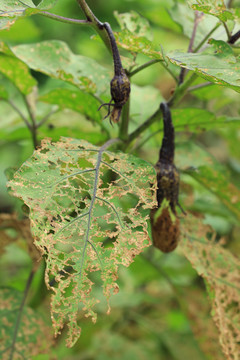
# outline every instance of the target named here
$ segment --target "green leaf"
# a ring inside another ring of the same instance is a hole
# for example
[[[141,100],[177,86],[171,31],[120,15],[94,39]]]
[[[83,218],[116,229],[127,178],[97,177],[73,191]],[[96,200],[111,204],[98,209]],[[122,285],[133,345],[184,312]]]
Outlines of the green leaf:
[[[221,127],[239,126],[240,117],[234,118],[223,116],[218,117],[214,114],[208,111],[203,109],[193,108],[187,108],[183,109],[172,109],[172,113],[174,121],[174,126],[176,131],[189,131],[200,132],[212,129],[216,129],[216,126],[220,128]],[[163,128],[161,124],[161,129]]]
[[[219,171],[214,165],[212,166],[199,166],[196,171],[186,171],[190,175],[203,185],[219,198],[222,203],[235,215],[238,220],[240,220],[240,191],[231,183],[230,183],[228,178],[223,171]]]
[[[103,292],[108,300],[112,292],[118,292],[117,275],[119,265],[129,266],[135,256],[150,244],[147,221],[149,217],[148,212],[155,204],[150,183],[155,183],[155,171],[152,166],[142,160],[128,154],[110,152],[106,150],[107,144],[99,148],[85,141],[63,138],[61,142],[52,143],[48,140],[43,141],[40,149],[35,151],[32,157],[22,165],[9,185],[12,189],[14,195],[22,199],[29,207],[33,233],[36,246],[47,256],[46,280],[48,287],[53,290],[52,301],[52,316],[55,332],[59,333],[66,321],[69,328],[68,346],[72,346],[80,335],[81,330],[77,321],[79,308],[95,322],[97,316],[94,310],[94,306],[99,300],[94,297],[91,292],[94,282],[94,273],[100,271],[102,282]]]
[[[25,16],[25,12],[29,7],[31,8],[35,8],[35,7],[34,3],[30,0],[26,0],[22,1],[18,0],[0,0],[0,29],[9,29],[15,22],[19,17]]]
[[[29,94],[33,89],[36,84],[36,80],[30,75],[29,69],[21,60],[17,59],[6,44],[0,42],[0,72],[12,82],[19,90],[19,91],[25,95]]]
[[[181,2],[175,1],[174,6],[170,9],[168,11],[174,21],[181,26],[183,32],[186,37],[191,38],[193,29],[194,27],[195,13],[189,6],[186,2]],[[209,15],[207,15],[198,17],[198,25],[195,37],[194,38],[194,42],[193,47],[197,46],[203,39],[214,27],[218,22],[218,20]],[[217,30],[222,34],[222,28]],[[213,33],[216,35],[216,32]]]
[[[58,1],[59,0],[43,0],[38,4],[37,8],[43,10],[47,10],[54,7],[55,5]]]
[[[37,7],[35,5],[32,0],[0,0],[0,29],[9,29],[15,22],[19,18],[24,18],[24,17],[36,14],[41,10],[46,10],[51,8],[55,5],[58,0],[42,0]]]
[[[100,113],[98,110],[100,104],[96,99],[89,94],[87,94],[81,91],[73,91],[69,89],[63,89],[61,88],[53,90],[46,94],[39,97],[39,100],[50,104],[54,104],[58,105],[62,109],[70,109],[79,112],[83,114],[88,118],[92,119],[98,122],[103,121]]]
[[[25,359],[29,359],[40,353],[49,353],[52,343],[51,328],[45,324],[41,316],[28,307],[24,306],[24,308],[21,307],[24,294],[14,289],[0,289],[0,324],[1,332],[0,353],[1,359],[16,359],[20,358]],[[17,322],[19,318],[20,323]]]
[[[43,73],[51,77],[65,81],[72,84],[89,93],[100,95],[106,91],[109,87],[110,77],[108,71],[92,59],[82,56],[73,54],[69,48],[68,45],[63,42],[55,40],[51,40],[29,45],[21,45],[13,47],[12,50],[18,58],[27,64],[30,68]]]
[[[140,16],[137,12],[133,11],[126,13],[122,13],[120,14],[116,11],[115,10],[114,15],[118,22],[121,28],[121,30],[127,30],[134,34],[136,36],[140,37],[144,37],[151,41],[153,40],[153,36],[151,30],[150,25],[148,21],[145,17]]]
[[[209,54],[185,53],[174,52],[166,55],[170,62],[176,65],[187,69],[192,70],[198,75],[204,79],[219,85],[228,87],[240,93],[240,62],[231,55],[223,53]]]
[[[203,12],[203,13],[215,16],[216,17],[221,21],[224,22],[231,20],[239,19],[239,13],[237,10],[228,8],[226,6],[222,0],[201,0],[196,2],[199,4],[193,4],[191,5],[192,9]]]
[[[0,83],[0,100],[3,99],[8,99],[8,93],[4,86],[3,87]]]

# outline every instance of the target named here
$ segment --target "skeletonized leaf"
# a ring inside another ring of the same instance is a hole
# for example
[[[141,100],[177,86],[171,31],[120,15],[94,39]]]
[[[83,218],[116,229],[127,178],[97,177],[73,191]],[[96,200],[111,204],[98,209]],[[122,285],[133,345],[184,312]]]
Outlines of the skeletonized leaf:
[[[51,77],[65,81],[74,85],[87,92],[100,95],[108,89],[110,80],[110,76],[107,70],[92,59],[82,56],[73,54],[66,43],[61,41],[53,40],[51,41],[44,41],[39,43],[33,44],[15,46],[12,49],[16,56],[26,63],[30,68],[43,73]]]
[[[219,340],[223,351],[227,359],[236,360],[240,351],[240,331],[239,327],[240,319],[240,308],[239,304],[240,292],[240,264],[239,259],[232,255],[230,252],[214,241],[214,238],[208,240],[209,234],[213,231],[207,226],[202,224],[202,221],[198,220],[189,214],[184,220],[184,233],[180,246],[184,254],[189,260],[200,276],[206,280],[208,292],[212,307],[212,315],[220,333]]]
[[[0,72],[7,78],[25,95],[29,94],[33,89],[36,84],[36,80],[30,75],[29,69],[22,61],[15,57],[15,56],[7,45],[0,41]]]
[[[30,209],[30,217],[36,245],[47,258],[46,281],[49,288],[53,291],[52,300],[52,318],[55,332],[59,333],[66,321],[69,328],[68,346],[72,346],[80,335],[81,330],[78,323],[78,311],[82,310],[85,316],[90,317],[95,321],[97,316],[94,310],[94,306],[99,300],[94,297],[91,291],[95,281],[101,277],[104,294],[108,300],[112,292],[118,292],[117,273],[119,265],[129,266],[135,256],[148,246],[150,241],[147,229],[148,210],[156,204],[149,183],[155,184],[155,169],[143,160],[119,152],[113,153],[106,150],[106,144],[100,148],[96,147],[85,141],[64,138],[59,143],[52,143],[48,140],[43,141],[41,149],[37,150],[29,160],[23,164],[10,183],[14,195],[23,199]]]
[[[1,330],[0,353],[1,360],[16,359],[30,359],[35,355],[44,354],[48,354],[51,348],[52,342],[51,328],[45,324],[40,315],[36,313],[30,308],[25,306],[22,309],[22,300],[24,295],[19,291],[12,289],[1,289],[0,294],[0,326]]]

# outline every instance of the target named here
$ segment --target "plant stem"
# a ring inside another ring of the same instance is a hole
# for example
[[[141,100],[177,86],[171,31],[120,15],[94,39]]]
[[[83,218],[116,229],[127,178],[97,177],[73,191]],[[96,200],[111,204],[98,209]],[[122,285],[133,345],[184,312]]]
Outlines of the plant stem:
[[[108,50],[111,52],[111,45],[109,37],[107,32],[103,25],[103,23],[99,21],[95,15],[93,13],[87,4],[85,0],[77,0],[78,3],[85,15],[90,26],[91,25],[99,35],[105,44]]]
[[[146,63],[145,63],[134,70],[128,73],[128,76],[129,78],[133,76],[139,72],[154,64],[164,61],[160,59],[159,60],[157,59],[153,59],[155,60],[151,60]]]
[[[34,112],[33,112],[30,104],[27,98],[28,97],[23,96],[24,101],[26,105],[28,111],[32,124],[30,129],[32,136],[33,143],[34,149],[36,149],[38,145],[37,136],[37,125]]]
[[[234,44],[240,37],[240,30],[237,32],[233,35],[232,35],[228,41],[229,44]]]
[[[221,24],[220,22],[215,25],[215,26],[203,39],[192,52],[194,53],[198,52],[198,51],[203,45],[207,40],[215,31]]]
[[[129,143],[133,141],[136,138],[143,132],[152,125],[155,121],[160,120],[162,116],[162,113],[159,106],[159,109],[151,116],[141,125],[129,135],[128,140]]]
[[[176,89],[171,99],[169,100],[168,104],[169,108],[174,106],[182,99],[190,85],[191,83],[195,81],[198,76],[194,73],[187,79],[187,80]],[[137,137],[148,128],[156,121],[161,119],[162,117],[162,112],[159,107],[159,109],[151,116],[141,125],[129,135],[128,139],[128,143],[132,142]]]
[[[201,15],[198,11],[195,11],[195,15],[194,24],[191,37],[190,40],[187,53],[188,52],[189,53],[193,51],[193,46],[196,34],[197,29]],[[183,83],[186,72],[186,69],[182,67],[180,72],[179,79],[179,85]]]
[[[231,36],[231,34],[225,22],[222,22],[223,25],[225,29],[227,35],[228,41],[230,40]]]
[[[90,24],[92,23],[87,20],[82,20],[69,18],[65,17],[50,13],[51,12],[44,11],[40,11],[42,12],[37,13],[37,15],[40,15],[57,21],[70,24],[85,25],[92,25]]]
[[[124,141],[126,141],[128,138],[128,127],[129,123],[130,109],[130,100],[128,100],[126,104],[123,106],[122,113],[122,117],[119,129],[119,138]]]
[[[15,346],[20,325],[21,319],[23,312],[23,308],[24,308],[27,296],[32,282],[34,274],[34,271],[32,270],[29,275],[24,292],[23,297],[18,313],[16,320],[14,331],[12,343],[10,349],[11,347],[11,352],[9,358],[9,360],[12,360],[14,356]]]
[[[189,77],[185,82],[178,87],[176,89],[172,97],[168,102],[168,106],[171,107],[175,106],[183,97],[191,84],[197,79],[198,75],[194,73],[189,76]]]
[[[206,87],[211,85],[215,85],[211,82],[205,82],[207,83],[200,84],[193,86],[188,89],[188,92],[190,92]]]
[[[18,113],[24,122],[26,126],[27,126],[30,131],[32,131],[31,126],[31,125],[28,121],[28,120],[25,116],[15,104],[9,99],[7,100],[6,100],[9,105]]]

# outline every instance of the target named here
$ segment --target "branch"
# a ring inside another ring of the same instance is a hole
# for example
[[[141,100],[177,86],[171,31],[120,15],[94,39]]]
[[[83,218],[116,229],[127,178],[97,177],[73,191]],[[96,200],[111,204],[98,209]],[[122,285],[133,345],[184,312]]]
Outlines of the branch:
[[[33,113],[32,108],[26,96],[23,96],[24,101],[26,105],[32,124],[30,128],[30,129],[32,136],[33,144],[35,149],[36,149],[38,145],[37,136],[37,125],[34,112]]]
[[[195,15],[194,24],[191,37],[190,40],[187,53],[188,52],[189,53],[193,52],[193,46],[196,34],[197,29],[200,19],[202,16],[203,15],[198,12],[199,11],[195,11]],[[186,70],[185,68],[181,68],[180,74],[179,77],[179,85],[183,83],[186,72]]]
[[[85,0],[77,0],[77,2],[81,8],[87,19],[89,25],[91,25],[99,35],[105,44],[108,50],[111,52],[111,46],[109,37],[107,32],[103,25],[103,23],[99,21],[99,20],[93,13],[87,4]]]
[[[26,126],[27,126],[30,131],[32,131],[32,129],[31,125],[28,120],[18,107],[9,99],[6,100],[9,105],[18,113],[24,122]]]
[[[70,24],[85,25],[92,25],[90,24],[92,23],[87,20],[82,20],[69,18],[65,17],[50,13],[51,12],[44,11],[40,11],[42,12],[37,13],[37,15],[40,15],[57,21]]]
[[[228,43],[231,37],[231,34],[225,22],[222,22],[223,25],[225,29],[227,35],[228,41]]]
[[[192,52],[195,53],[199,51],[199,50],[207,40],[217,29],[221,24],[220,22],[218,23],[214,26],[214,27],[203,39]]]
[[[190,85],[191,83],[195,81],[198,76],[194,73],[187,80],[176,89],[172,97],[168,102],[168,106],[171,107],[175,106],[184,96]],[[156,121],[161,119],[162,117],[162,112],[159,108],[156,112],[134,131],[129,135],[128,142],[129,143],[133,141],[136,138],[149,127]]]
[[[234,44],[240,37],[240,30],[237,32],[229,38],[228,43],[230,44]]]

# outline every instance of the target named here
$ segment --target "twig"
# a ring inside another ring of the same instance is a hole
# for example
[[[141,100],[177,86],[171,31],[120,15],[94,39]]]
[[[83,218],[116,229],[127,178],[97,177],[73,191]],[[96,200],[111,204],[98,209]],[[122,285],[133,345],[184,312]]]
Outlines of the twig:
[[[65,17],[50,13],[51,12],[44,11],[40,11],[42,12],[39,12],[35,15],[40,15],[57,21],[70,24],[85,25],[89,25],[92,23],[87,20],[82,20],[69,18]]]
[[[15,346],[20,325],[21,320],[23,313],[23,308],[24,308],[27,296],[32,282],[34,274],[34,271],[32,270],[28,278],[24,292],[23,297],[16,320],[13,337],[12,343],[10,349],[11,347],[11,352],[9,358],[9,360],[12,360],[14,356]]]
[[[192,52],[195,53],[199,51],[199,50],[207,40],[217,29],[221,24],[220,22],[215,25],[215,26],[203,39]]]
[[[30,131],[32,131],[32,129],[31,125],[28,120],[18,107],[9,99],[6,100],[9,105],[18,113],[24,122],[26,126],[27,126]]]
[[[211,82],[207,82],[205,83],[199,84],[188,88],[188,92],[190,92],[206,87],[212,85],[213,85],[215,84]]]
[[[37,125],[35,117],[35,115],[32,110],[32,108],[26,96],[23,96],[24,101],[26,105],[28,111],[32,124],[30,129],[32,136],[33,143],[34,147],[34,149],[36,149],[38,145],[37,136]]]
[[[225,29],[227,35],[228,41],[228,43],[231,37],[231,34],[225,22],[222,22],[223,25]]]
[[[157,59],[153,59],[155,60],[151,60],[146,63],[145,63],[134,70],[128,73],[128,76],[129,78],[133,76],[139,72],[154,64],[164,61],[160,59],[159,60]]]
[[[191,83],[195,81],[198,76],[196,75],[198,74],[193,73],[187,80],[176,89],[172,97],[168,102],[168,106],[171,107],[175,106],[185,94],[187,91]],[[129,143],[133,141],[136,138],[149,127],[156,121],[158,120],[159,121],[162,117],[162,112],[159,107],[159,109],[151,116],[141,125],[129,135],[128,142]]]
[[[189,53],[193,52],[193,46],[196,34],[196,33],[200,18],[202,15],[197,11],[195,11],[195,15],[194,24],[191,37],[190,40],[187,53],[188,52]],[[179,85],[183,83],[185,75],[186,75],[186,70],[185,68],[181,68],[180,74],[179,77]]]
[[[43,117],[41,121],[36,124],[36,128],[38,128],[44,124],[49,118],[51,116],[59,111],[60,111],[59,107],[58,109],[50,111],[50,112]]]
[[[228,41],[229,44],[234,44],[240,37],[240,30],[237,32],[233,35],[232,35]]]

